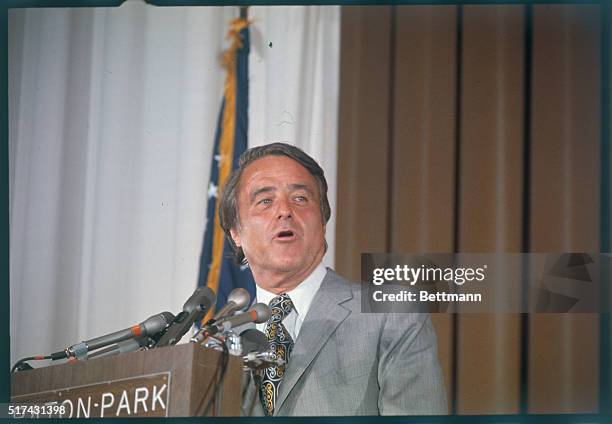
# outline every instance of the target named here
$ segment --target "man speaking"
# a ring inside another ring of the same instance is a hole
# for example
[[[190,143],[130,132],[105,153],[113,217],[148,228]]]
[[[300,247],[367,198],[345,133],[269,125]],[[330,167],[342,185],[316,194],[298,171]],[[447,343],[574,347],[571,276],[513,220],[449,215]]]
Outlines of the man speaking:
[[[343,415],[403,415],[447,413],[443,379],[438,361],[435,333],[427,314],[405,313],[386,314],[361,312],[360,284],[351,283],[323,266],[321,262],[326,250],[325,229],[331,214],[324,172],[314,159],[295,146],[281,143],[274,143],[249,149],[241,156],[238,169],[230,176],[221,199],[221,224],[239,262],[248,263],[257,285],[257,301],[268,303],[272,309],[272,317],[259,327],[268,337],[270,347],[286,364],[269,368],[250,379],[244,406],[245,413],[280,416]]]

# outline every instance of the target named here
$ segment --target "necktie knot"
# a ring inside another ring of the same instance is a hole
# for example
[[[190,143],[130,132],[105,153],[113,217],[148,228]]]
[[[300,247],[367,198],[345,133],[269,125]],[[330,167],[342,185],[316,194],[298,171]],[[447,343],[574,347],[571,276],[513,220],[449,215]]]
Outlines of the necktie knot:
[[[268,322],[277,323],[282,321],[285,317],[289,315],[294,308],[294,306],[288,294],[284,293],[274,298],[270,301],[269,305],[271,309],[271,316]]]

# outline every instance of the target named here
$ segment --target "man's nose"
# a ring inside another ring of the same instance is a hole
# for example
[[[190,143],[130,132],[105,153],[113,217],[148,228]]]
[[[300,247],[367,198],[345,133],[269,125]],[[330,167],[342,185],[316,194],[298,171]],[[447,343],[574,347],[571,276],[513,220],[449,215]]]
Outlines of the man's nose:
[[[292,217],[292,213],[291,206],[288,200],[289,199],[280,199],[278,203],[278,207],[277,212],[278,219],[285,219],[290,218]]]

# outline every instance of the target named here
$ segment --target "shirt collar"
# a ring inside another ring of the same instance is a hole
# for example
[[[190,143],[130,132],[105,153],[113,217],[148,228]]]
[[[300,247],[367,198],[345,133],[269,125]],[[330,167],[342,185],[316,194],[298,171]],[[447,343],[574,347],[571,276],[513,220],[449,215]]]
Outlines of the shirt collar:
[[[295,310],[298,315],[303,317],[307,314],[313,299],[321,284],[326,274],[326,270],[323,264],[319,263],[312,273],[295,288],[287,293],[290,297],[293,303]],[[256,286],[257,301],[267,304],[277,295]]]

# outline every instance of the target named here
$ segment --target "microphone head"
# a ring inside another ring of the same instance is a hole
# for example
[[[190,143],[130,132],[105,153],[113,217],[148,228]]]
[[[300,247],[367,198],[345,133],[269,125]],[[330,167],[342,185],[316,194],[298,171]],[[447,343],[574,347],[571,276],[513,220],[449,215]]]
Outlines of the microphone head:
[[[232,301],[235,305],[235,310],[239,310],[247,307],[250,302],[250,294],[246,289],[242,288],[237,288],[232,290],[228,296],[228,303]]]
[[[175,315],[167,311],[166,311],[159,314],[166,324],[167,325],[171,324],[174,320],[175,319]]]
[[[256,324],[267,322],[271,315],[271,308],[267,305],[263,303],[257,303],[251,308],[251,312],[255,312],[256,316],[253,322],[258,323]]]
[[[242,354],[245,355],[252,352],[260,352],[267,351],[269,347],[268,339],[263,332],[253,328],[249,328],[251,329],[244,330],[240,335],[243,348]]]
[[[152,316],[147,319],[141,324],[144,328],[144,336],[153,336],[162,331],[173,321],[175,317],[172,313],[168,312],[163,312]]]
[[[189,314],[196,310],[200,305],[203,312],[204,312],[210,309],[211,305],[215,303],[216,299],[216,296],[213,290],[206,286],[202,287],[198,287],[191,296],[185,303],[183,307],[183,311]]]
[[[235,312],[243,309],[249,305],[250,301],[250,295],[246,289],[242,288],[237,288],[232,290],[228,296],[227,303],[218,311],[216,313],[213,318],[215,320],[221,320],[229,317]]]

